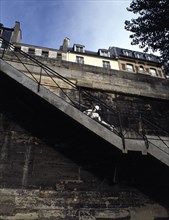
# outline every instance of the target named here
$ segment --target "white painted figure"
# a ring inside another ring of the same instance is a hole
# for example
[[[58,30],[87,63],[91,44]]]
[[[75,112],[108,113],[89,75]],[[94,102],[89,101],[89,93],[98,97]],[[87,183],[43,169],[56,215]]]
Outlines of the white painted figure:
[[[97,105],[95,105],[93,109],[89,109],[84,111],[83,113],[84,113],[93,119],[97,120],[99,122],[107,127],[111,130],[113,131],[114,130],[114,126],[109,124],[102,120],[98,112],[100,111],[100,107]]]
[[[95,105],[93,109],[89,109],[83,112],[85,113],[85,114],[89,116],[93,119],[97,120],[97,121],[101,122],[101,118],[98,112],[99,110],[100,112],[100,107],[97,105]]]

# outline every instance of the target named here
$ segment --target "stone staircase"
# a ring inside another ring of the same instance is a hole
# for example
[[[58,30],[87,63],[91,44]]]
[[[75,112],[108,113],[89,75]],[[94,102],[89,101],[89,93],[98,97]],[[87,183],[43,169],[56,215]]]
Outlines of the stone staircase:
[[[120,150],[124,153],[128,153],[130,151],[138,151],[145,155],[145,154],[149,154],[162,162],[168,166],[169,166],[169,137],[146,136],[146,142],[142,139],[124,139],[104,126],[86,115],[78,109],[48,89],[41,85],[39,90],[37,87],[37,82],[26,75],[19,71],[8,63],[3,60],[0,60],[0,70],[1,74],[5,74],[9,77],[16,81],[49,103],[57,108],[76,121],[108,142]]]

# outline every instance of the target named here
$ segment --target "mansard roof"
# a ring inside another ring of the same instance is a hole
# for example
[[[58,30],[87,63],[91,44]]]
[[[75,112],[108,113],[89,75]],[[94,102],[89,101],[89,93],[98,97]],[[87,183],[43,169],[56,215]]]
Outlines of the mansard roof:
[[[111,57],[118,58],[125,58],[130,59],[128,58],[135,59],[144,60],[144,61],[160,63],[160,58],[157,56],[153,54],[149,54],[141,52],[131,50],[117,47],[109,47],[109,49]]]

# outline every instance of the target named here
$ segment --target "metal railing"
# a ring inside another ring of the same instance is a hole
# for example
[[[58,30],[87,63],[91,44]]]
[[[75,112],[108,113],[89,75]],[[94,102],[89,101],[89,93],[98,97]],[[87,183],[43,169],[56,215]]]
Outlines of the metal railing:
[[[109,124],[105,116],[109,116],[109,118],[114,118],[113,128],[117,128],[113,132],[122,137],[122,132],[119,131],[123,128],[120,129],[119,112],[112,108],[103,101],[98,97],[96,95],[94,96],[92,91],[89,91],[79,86],[75,83],[70,80],[41,62],[33,56],[26,53],[12,44],[0,37],[1,45],[1,59],[2,59],[10,63],[15,63],[16,61],[23,65],[24,69],[20,70],[20,72],[27,73],[26,75],[34,79],[37,83],[37,92],[39,92],[41,86],[49,87],[53,88],[53,92],[58,95],[62,98],[67,102],[80,110],[80,111],[85,112],[86,109],[92,108],[96,105],[99,105],[101,109],[100,114],[103,119],[106,123],[102,125],[105,126],[109,129]],[[39,67],[39,75],[31,70],[32,64],[37,67]],[[50,86],[42,81],[46,75],[50,80]],[[62,81],[61,84],[58,80]],[[11,60],[11,55],[13,57]]]
[[[95,105],[99,105],[101,109],[100,114],[102,121],[97,121],[122,138],[123,147],[125,150],[125,139],[130,138],[125,136],[127,132],[123,128],[122,114],[119,110],[110,106],[100,98],[95,95],[96,91],[89,91],[84,88],[79,86],[74,82],[51,68],[43,63],[33,56],[26,53],[1,37],[0,38],[0,44],[1,56],[0,58],[11,64],[12,63],[18,62],[23,65],[24,68],[19,70],[37,82],[37,92],[39,92],[41,87],[42,86],[46,87],[52,92],[59,96],[67,102],[72,105],[78,109],[82,112],[84,112],[89,109],[92,109]],[[149,143],[152,143],[150,139],[146,137],[147,135],[145,127],[149,126],[152,129],[157,128],[164,131],[163,129],[144,118],[140,116],[137,117],[136,121],[138,121],[139,129],[132,128],[137,135],[137,139],[143,139],[147,148],[148,148]],[[154,135],[169,148],[168,144],[162,139],[158,132]],[[38,74],[33,70],[33,66],[39,68],[39,72]],[[50,83],[46,83],[44,79],[47,75],[49,81],[50,78]],[[169,136],[169,135],[165,130],[165,136]],[[88,116],[91,117],[91,115]]]
[[[147,142],[150,143],[158,148],[160,147],[152,141],[154,140],[159,141],[168,149],[169,149],[169,134],[166,130],[162,128],[158,125],[154,123],[153,123],[145,118],[143,117],[141,118],[142,122],[142,130]],[[150,135],[146,132],[147,128],[146,130],[145,126],[152,132],[150,133],[156,137],[150,137]],[[164,139],[166,136],[167,140]]]

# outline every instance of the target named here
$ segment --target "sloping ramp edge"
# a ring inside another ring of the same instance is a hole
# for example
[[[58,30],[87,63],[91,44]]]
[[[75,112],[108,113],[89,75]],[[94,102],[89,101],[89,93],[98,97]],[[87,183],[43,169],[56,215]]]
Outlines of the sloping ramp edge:
[[[41,85],[39,93],[37,90],[37,83],[32,79],[28,77],[4,61],[0,59],[0,71],[19,83],[28,89],[60,110],[76,121],[84,126],[105,140],[117,148],[123,151],[123,147],[121,138],[109,130],[80,111],[73,106],[66,102],[58,96],[47,89]]]

